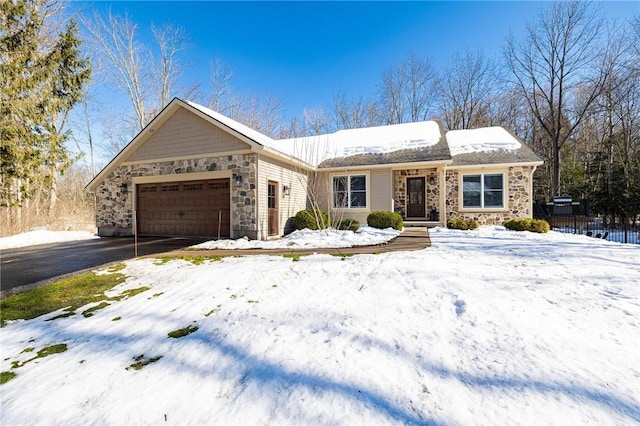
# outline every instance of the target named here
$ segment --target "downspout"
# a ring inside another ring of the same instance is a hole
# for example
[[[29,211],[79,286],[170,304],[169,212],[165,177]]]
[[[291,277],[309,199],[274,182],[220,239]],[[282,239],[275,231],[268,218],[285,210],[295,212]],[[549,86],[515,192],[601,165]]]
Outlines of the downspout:
[[[447,165],[445,164],[439,168],[440,175],[439,178],[441,190],[440,191],[440,198],[441,212],[439,220],[440,225],[444,227],[446,223],[447,211],[446,202],[447,184],[445,179],[446,177],[446,169]]]
[[[533,191],[533,176],[538,166],[536,165],[535,165],[531,167],[531,171],[529,181],[529,186],[528,190],[529,194],[529,203],[528,201],[529,207],[529,217],[533,219],[533,200],[534,196]]]
[[[263,225],[262,227],[263,220],[263,216],[259,213],[261,213],[260,204],[260,189],[262,184],[260,178],[260,166],[261,160],[260,156],[256,151],[255,174],[255,209],[254,216],[255,214],[256,240],[264,240],[262,233]],[[266,208],[267,214],[266,212],[268,218],[268,211]]]

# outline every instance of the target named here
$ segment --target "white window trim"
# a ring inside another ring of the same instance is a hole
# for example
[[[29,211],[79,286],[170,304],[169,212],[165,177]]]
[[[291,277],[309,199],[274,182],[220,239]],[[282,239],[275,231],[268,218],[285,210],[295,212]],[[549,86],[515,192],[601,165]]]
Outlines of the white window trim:
[[[459,200],[459,211],[470,212],[474,211],[483,212],[499,212],[508,211],[507,205],[508,185],[508,180],[507,173],[503,171],[475,171],[473,172],[469,171],[464,173],[459,173],[459,192],[458,196]],[[503,188],[502,207],[484,207],[484,175],[502,175],[503,183]],[[474,176],[478,174],[481,178],[481,202],[483,206],[477,207],[464,207],[464,176]]]
[[[329,174],[329,196],[328,203],[331,209],[335,211],[364,212],[370,211],[371,202],[370,198],[371,192],[371,181],[369,172],[361,171],[352,171],[354,172],[335,173]],[[335,177],[345,177],[349,178],[352,176],[365,176],[366,184],[365,188],[366,194],[366,207],[334,207],[334,192],[333,181]]]

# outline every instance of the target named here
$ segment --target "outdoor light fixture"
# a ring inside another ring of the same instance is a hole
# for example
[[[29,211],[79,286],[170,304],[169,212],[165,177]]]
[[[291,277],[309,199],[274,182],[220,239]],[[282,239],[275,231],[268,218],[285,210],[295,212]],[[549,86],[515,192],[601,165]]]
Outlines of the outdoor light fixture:
[[[243,181],[243,179],[241,175],[233,174],[233,179],[235,187],[236,186],[241,186]]]
[[[127,183],[124,182],[120,184],[120,191],[123,195],[124,194],[127,192]]]
[[[434,176],[430,176],[430,177],[429,181],[430,185],[434,185],[435,183],[435,178]]]
[[[284,196],[289,196],[290,194],[290,187],[286,185],[283,185],[282,190]]]

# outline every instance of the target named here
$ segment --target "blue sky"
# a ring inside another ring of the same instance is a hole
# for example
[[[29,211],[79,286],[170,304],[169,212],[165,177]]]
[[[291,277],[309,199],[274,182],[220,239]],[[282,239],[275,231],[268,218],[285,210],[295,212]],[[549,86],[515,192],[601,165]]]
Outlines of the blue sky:
[[[73,3],[88,12],[95,8],[105,12],[109,7],[117,14],[128,13],[132,21],[138,24],[142,37],[150,37],[149,24],[169,23],[183,27],[188,31],[193,48],[190,52],[192,64],[183,77],[184,82],[197,81],[205,87],[208,81],[209,63],[218,59],[230,66],[234,73],[232,84],[240,92],[270,94],[282,98],[287,115],[299,115],[304,108],[327,107],[338,89],[345,91],[349,97],[370,96],[375,94],[381,70],[406,58],[412,52],[432,58],[436,66],[444,65],[455,52],[462,52],[466,49],[482,49],[487,56],[499,55],[506,36],[511,31],[519,35],[528,21],[533,21],[544,2],[434,2],[215,2],[207,1],[185,2],[120,1],[110,2],[80,2]],[[608,17],[622,19],[640,13],[640,0],[600,3]]]

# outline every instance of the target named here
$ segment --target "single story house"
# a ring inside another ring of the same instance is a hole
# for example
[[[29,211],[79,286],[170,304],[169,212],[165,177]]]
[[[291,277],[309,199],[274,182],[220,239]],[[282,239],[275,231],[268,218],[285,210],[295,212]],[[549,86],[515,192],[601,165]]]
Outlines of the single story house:
[[[292,219],[298,211],[315,205],[337,217],[354,218],[364,224],[370,211],[382,210],[399,212],[408,224],[414,222],[427,226],[445,224],[448,218],[459,217],[472,218],[483,224],[499,224],[511,218],[532,217],[532,174],[543,161],[502,126],[445,132],[439,122],[431,121],[338,131],[332,134],[282,140],[275,140],[227,117],[197,104],[175,98],[86,186],[97,198],[96,220],[99,236],[118,236],[137,234],[264,239],[280,236],[292,230]]]

